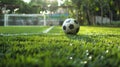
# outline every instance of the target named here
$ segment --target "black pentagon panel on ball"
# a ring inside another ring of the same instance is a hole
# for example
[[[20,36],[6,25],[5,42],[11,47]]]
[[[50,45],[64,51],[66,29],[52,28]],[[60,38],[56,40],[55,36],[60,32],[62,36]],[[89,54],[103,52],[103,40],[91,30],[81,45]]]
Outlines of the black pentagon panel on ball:
[[[72,24],[70,24],[69,27],[70,29],[74,29],[74,25]]]
[[[66,26],[63,26],[63,30],[66,30]]]
[[[79,23],[75,20],[73,21],[77,24]]]

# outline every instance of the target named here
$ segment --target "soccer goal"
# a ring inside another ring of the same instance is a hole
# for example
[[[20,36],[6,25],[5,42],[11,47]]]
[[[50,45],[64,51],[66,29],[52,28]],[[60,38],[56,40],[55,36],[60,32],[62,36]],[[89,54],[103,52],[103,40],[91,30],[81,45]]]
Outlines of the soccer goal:
[[[38,14],[5,14],[4,17],[4,26],[20,26],[33,25],[39,25],[44,26],[42,25],[46,26],[46,15]]]

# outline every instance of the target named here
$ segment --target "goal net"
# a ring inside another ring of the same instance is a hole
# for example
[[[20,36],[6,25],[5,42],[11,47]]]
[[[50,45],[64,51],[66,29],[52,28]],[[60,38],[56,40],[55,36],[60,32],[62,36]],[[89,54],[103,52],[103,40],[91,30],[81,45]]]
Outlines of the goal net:
[[[14,25],[21,25],[19,26],[24,25],[46,25],[46,20],[45,15],[39,14],[5,14],[4,19],[4,26],[14,26],[12,25],[16,26]]]
[[[39,25],[43,26],[50,25],[59,25],[59,19],[50,18],[50,15],[36,14],[5,14],[4,17],[4,26],[21,26],[34,25]]]

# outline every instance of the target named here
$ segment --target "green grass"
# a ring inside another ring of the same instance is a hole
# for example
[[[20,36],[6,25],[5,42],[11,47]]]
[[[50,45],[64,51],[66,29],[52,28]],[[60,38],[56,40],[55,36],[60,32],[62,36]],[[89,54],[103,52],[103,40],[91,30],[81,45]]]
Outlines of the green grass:
[[[46,26],[47,27],[39,26],[10,26],[6,27],[2,26],[0,28],[0,33],[7,34],[14,34],[27,33],[39,33],[43,31],[48,28],[50,27]]]
[[[99,27],[85,26],[81,26],[80,29],[79,33],[76,35],[68,35],[64,34],[61,27],[57,26],[55,26],[51,31],[46,34],[33,35],[21,36],[0,36],[0,67],[35,67],[33,66],[38,67],[120,67],[120,28],[110,27]],[[9,27],[6,31],[5,29],[4,32],[9,33],[7,30],[9,30]],[[34,32],[34,30],[30,30],[33,32]],[[0,31],[1,33],[4,31]],[[15,32],[18,30],[14,31]],[[1,30],[1,26],[0,28]],[[16,28],[18,28],[17,26]]]

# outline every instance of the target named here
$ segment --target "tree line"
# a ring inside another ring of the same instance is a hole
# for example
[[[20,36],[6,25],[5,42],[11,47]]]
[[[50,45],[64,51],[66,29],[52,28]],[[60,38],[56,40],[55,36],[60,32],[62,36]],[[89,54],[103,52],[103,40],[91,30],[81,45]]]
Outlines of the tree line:
[[[68,8],[69,17],[73,17],[77,19],[79,22],[88,22],[89,25],[93,25],[94,24],[94,20],[95,16],[101,16],[103,20],[103,16],[104,17],[107,17],[111,19],[109,20],[113,20],[115,21],[120,20],[120,0],[64,0],[65,2],[60,6],[71,6],[69,7]],[[10,11],[7,13],[20,13],[31,14],[40,13],[40,11],[44,11],[48,9],[51,11],[54,11],[58,9],[59,8],[55,8],[58,6],[57,0],[55,1],[50,2],[49,0],[31,0],[31,2],[30,3],[26,3],[22,0],[0,0],[0,15],[4,14],[3,13],[3,8]],[[52,8],[48,7],[49,3],[50,4]],[[15,12],[15,8],[18,8],[17,12],[16,10]],[[104,21],[102,20],[101,20],[102,23]],[[82,24],[84,23],[80,23]]]
[[[102,17],[101,24],[103,21],[103,17],[107,17],[110,18],[111,21],[110,22],[113,20],[115,21],[120,20],[120,3],[119,5],[120,1],[120,0],[66,0],[65,4],[62,5],[68,5],[73,7],[74,8],[69,8],[69,12],[71,15],[72,16],[78,19],[78,21],[83,22],[81,21],[85,22],[86,19],[89,25],[93,25],[94,24],[94,20],[95,16],[101,16]],[[73,11],[74,10],[76,11]]]

